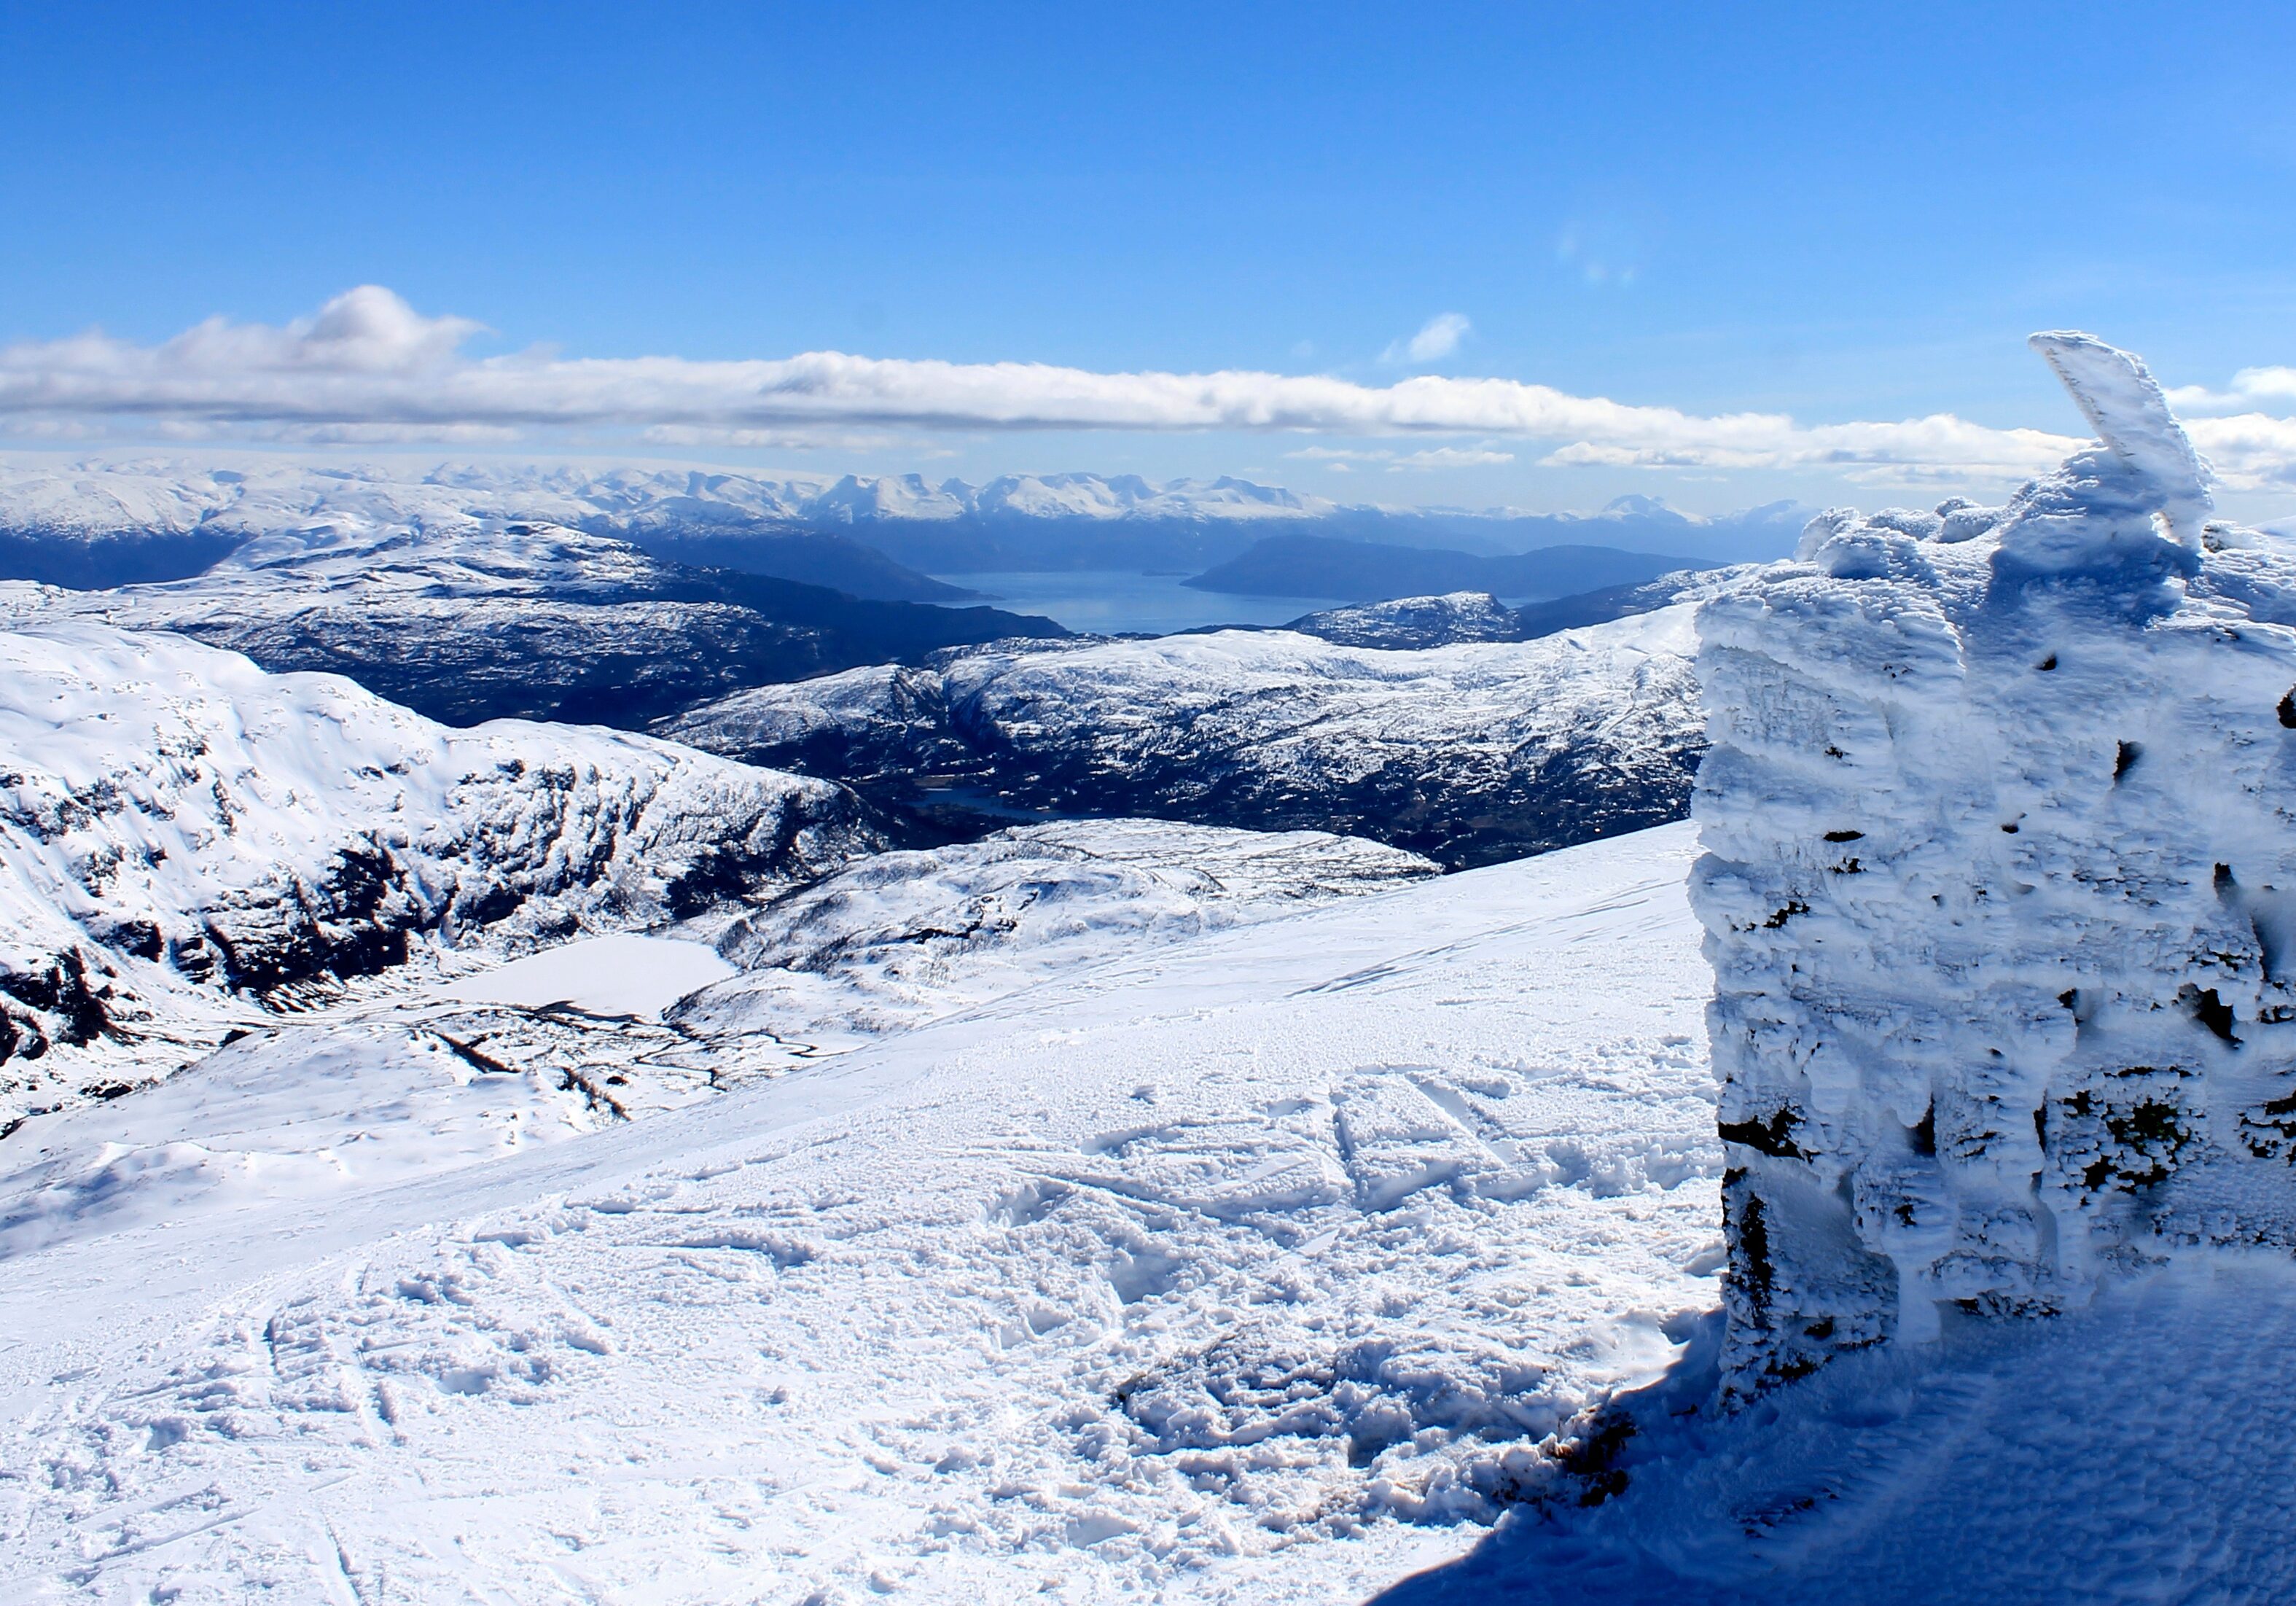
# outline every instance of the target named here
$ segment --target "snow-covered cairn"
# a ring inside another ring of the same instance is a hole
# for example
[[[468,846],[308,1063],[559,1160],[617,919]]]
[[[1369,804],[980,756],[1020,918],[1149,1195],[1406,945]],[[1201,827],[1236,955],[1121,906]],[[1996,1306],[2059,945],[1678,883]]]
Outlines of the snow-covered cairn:
[[[1729,1155],[1726,1391],[1735,1398],[1810,1370],[1843,1348],[1933,1335],[1946,1306],[1994,1315],[2049,1314],[2083,1304],[2099,1283],[2196,1244],[2296,1246],[2296,548],[2212,519],[2208,474],[2141,361],[2084,334],[2033,337],[2102,438],[1995,510],[1952,500],[1932,512],[1827,512],[1810,523],[1797,557],[1702,609],[1699,662],[1712,738],[1693,805],[1706,849],[1692,884],[1718,986],[1710,1014]]]

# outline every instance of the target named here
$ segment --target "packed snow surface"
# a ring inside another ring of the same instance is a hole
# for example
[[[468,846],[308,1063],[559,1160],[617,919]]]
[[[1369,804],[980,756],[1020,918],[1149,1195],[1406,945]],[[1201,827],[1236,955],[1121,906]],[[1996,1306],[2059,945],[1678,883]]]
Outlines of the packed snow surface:
[[[316,1209],[332,1196],[424,1177],[595,1128],[580,1097],[559,1092],[553,1077],[490,1070],[440,1033],[348,1024],[324,1032],[292,1029],[231,1045],[189,1071],[122,1100],[27,1120],[0,1150],[0,1263],[54,1242],[98,1237],[131,1225],[165,1223],[281,1200]]]
[[[1939,1602],[2047,1602],[2054,1606],[2241,1602],[2265,1606],[2296,1599],[2296,1552],[2287,1530],[2296,1493],[2296,1392],[2288,1388],[2286,1356],[2296,1340],[2296,1279],[2284,1252],[2171,1265],[2103,1291],[2092,1307],[2042,1323],[1948,1316],[1937,1343],[1849,1353],[1753,1408],[1721,1417],[1698,1409],[1714,1372],[1700,1365],[1628,1402],[1641,1428],[1612,1463],[1626,1493],[1593,1507],[1559,1503],[1510,1521],[1472,1556],[1381,1595],[1382,1606],[1586,1606],[1589,1602],[1711,1606],[1930,1606]]]
[[[1572,1419],[1607,1390],[1648,1383],[1686,1352],[1716,1299],[1719,1160],[1699,1012],[1708,990],[1681,885],[1692,837],[1677,826],[1117,951],[826,1063],[643,1121],[577,1136],[536,1082],[363,1026],[299,1028],[308,1097],[275,1046],[241,1045],[157,1090],[35,1122],[7,1144],[48,1157],[0,1195],[13,1254],[0,1291],[0,1593],[40,1599],[656,1600],[1347,1598],[1470,1546],[1506,1502],[1564,1488]],[[433,1132],[454,1168],[414,1175]],[[315,1214],[303,1186],[326,1167],[330,1203]],[[78,1186],[126,1153],[151,1163]]]

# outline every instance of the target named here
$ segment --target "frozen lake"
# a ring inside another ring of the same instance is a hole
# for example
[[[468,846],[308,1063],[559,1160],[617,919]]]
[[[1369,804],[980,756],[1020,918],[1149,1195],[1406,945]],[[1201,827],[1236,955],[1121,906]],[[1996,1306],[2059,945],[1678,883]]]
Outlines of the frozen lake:
[[[1185,576],[1120,570],[946,574],[935,578],[990,595],[997,606],[1014,612],[1046,616],[1071,630],[1098,634],[1144,633],[1160,635],[1218,624],[1280,625],[1308,612],[1334,605],[1334,599],[1235,596],[1190,589],[1181,583]]]

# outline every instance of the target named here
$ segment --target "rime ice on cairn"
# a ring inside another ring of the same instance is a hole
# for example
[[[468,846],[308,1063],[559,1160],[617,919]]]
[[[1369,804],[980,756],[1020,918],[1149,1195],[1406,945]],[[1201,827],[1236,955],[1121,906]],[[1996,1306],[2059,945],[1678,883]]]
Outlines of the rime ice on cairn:
[[[1825,512],[1809,525],[1799,554],[1702,610],[1700,666],[1712,740],[1693,805],[1707,850],[1692,880],[1718,988],[1710,1013],[1729,1154],[1726,1392],[1741,1398],[1849,1347],[1934,1334],[1943,1305],[1997,1315],[2047,1314],[2082,1304],[2098,1283],[2202,1244],[2296,1246],[2296,547],[2210,519],[2207,473],[2141,361],[2083,334],[2034,337],[2103,439],[1993,510],[1950,501],[1934,512]]]

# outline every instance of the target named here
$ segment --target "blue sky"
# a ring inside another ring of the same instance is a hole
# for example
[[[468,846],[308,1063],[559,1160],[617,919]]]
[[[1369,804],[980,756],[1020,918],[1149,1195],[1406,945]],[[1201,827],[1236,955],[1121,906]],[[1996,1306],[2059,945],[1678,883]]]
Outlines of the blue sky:
[[[776,359],[819,350],[963,364],[1042,363],[1104,373],[1245,369],[1385,387],[1413,373],[1491,376],[1697,415],[1760,410],[1812,426],[1949,412],[1980,425],[2076,433],[2079,421],[2021,340],[2033,328],[2081,325],[2145,354],[2168,384],[2225,388],[2237,371],[2296,363],[2296,8],[2254,6],[12,6],[0,29],[0,344],[51,342],[92,327],[148,347],[208,318],[285,325],[355,285],[386,285],[422,315],[475,320],[474,356],[546,346],[570,358]],[[936,427],[866,420],[755,444],[655,438],[646,448],[808,470],[1240,471],[1346,496],[1566,507],[1636,489],[1700,507],[1826,490],[1827,473],[1777,465],[1547,466],[1551,445],[1486,435],[974,427],[963,418]],[[576,429],[512,442],[599,447],[624,438]],[[1467,322],[1451,348],[1411,338],[1444,313]],[[2274,512],[2296,501],[2266,479],[2248,498]]]

